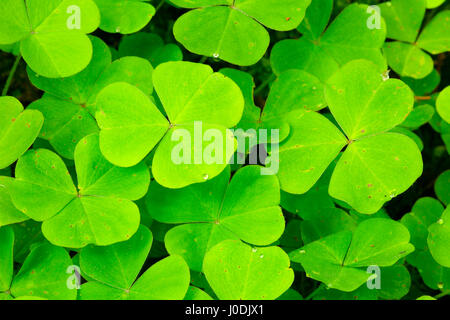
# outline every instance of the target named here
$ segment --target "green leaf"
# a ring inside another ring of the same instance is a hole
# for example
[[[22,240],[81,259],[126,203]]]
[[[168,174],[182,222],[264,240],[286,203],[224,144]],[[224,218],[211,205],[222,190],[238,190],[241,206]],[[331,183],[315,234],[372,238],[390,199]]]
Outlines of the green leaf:
[[[389,2],[385,2],[380,5],[381,13],[386,22],[387,28],[387,37],[391,39],[413,43],[416,39],[419,33],[423,18],[424,18],[426,9],[426,0],[419,0],[412,2],[408,0],[392,0]]]
[[[425,27],[420,36],[417,42],[418,46],[434,55],[442,53],[450,50],[450,35],[447,33],[450,29],[450,10],[443,10],[437,14],[429,24]]]
[[[135,281],[143,265],[146,260],[153,242],[153,237],[151,232],[145,227],[141,225],[135,235],[127,241],[104,247],[98,247],[91,245],[82,249],[80,255],[80,265],[83,273],[90,278],[104,285],[125,290],[129,289]]]
[[[347,64],[329,80],[325,91],[325,95],[331,112],[350,140],[353,140],[365,137],[391,129],[402,122],[412,109],[414,101],[414,96],[410,88],[398,79],[391,79],[384,81],[380,73],[378,73],[375,65],[365,60],[357,60]]]
[[[143,164],[129,168],[121,168],[113,166],[101,155],[98,144],[98,135],[93,134],[80,141],[75,151],[75,161],[78,179],[78,191],[75,187],[65,165],[57,155],[45,149],[31,150],[19,160],[16,169],[16,179],[12,185],[11,196],[16,207],[34,220],[43,221],[42,230],[45,237],[54,244],[73,248],[81,248],[88,244],[107,245],[129,239],[137,230],[139,223],[139,211],[136,205],[129,200],[138,200],[146,194],[150,178],[147,167]]]
[[[366,5],[352,4],[345,8],[331,24],[320,38],[312,42],[305,37],[295,40],[289,39],[280,41],[274,46],[271,56],[271,62],[273,70],[277,74],[289,69],[299,69],[304,70],[314,75],[324,82],[337,71],[339,67],[353,60],[364,58],[373,61],[377,66],[377,70],[381,73],[385,71],[387,66],[380,50],[383,45],[385,39],[386,29],[384,21],[381,21],[381,29],[371,29],[367,28],[367,21],[369,18]],[[320,10],[324,10],[321,5]]]
[[[92,45],[86,34],[94,31],[100,23],[100,15],[97,7],[92,0],[29,0],[25,2],[21,0],[9,0],[7,4],[0,9],[0,15],[15,18],[6,20],[0,24],[0,44],[10,44],[20,41],[21,53],[30,68],[39,74],[51,78],[66,77],[78,73],[87,66],[92,56]]]
[[[407,84],[414,92],[416,96],[423,96],[427,94],[432,93],[438,86],[441,80],[440,74],[434,68],[433,71],[427,76],[425,78],[419,79],[410,78],[406,77],[402,77],[401,80]]]
[[[311,1],[307,0],[281,0],[265,0],[261,1],[249,0],[237,0],[232,2],[228,1],[199,2],[195,3],[181,1],[174,4],[190,8],[200,8],[186,13],[177,20],[174,26],[174,34],[176,39],[190,51],[201,55],[218,58],[231,63],[243,66],[252,65],[259,61],[267,50],[270,40],[269,34],[263,26],[280,31],[286,31],[294,29],[300,24]],[[229,6],[211,6],[213,5],[231,5]]]
[[[0,230],[0,292],[4,292],[9,290],[13,277],[13,262],[14,264],[13,255],[14,233],[10,227],[1,227]]]
[[[44,118],[40,111],[32,110],[24,110],[22,105],[16,98],[10,97],[0,97],[0,169],[6,168],[14,162],[32,145],[41,130],[44,120]]]
[[[161,38],[157,34],[141,32],[135,34],[123,37],[119,45],[119,57],[134,56],[141,57],[149,60],[153,67],[155,67],[162,63],[172,61],[179,61],[183,60],[183,53],[177,45],[170,43],[165,45]]]
[[[411,235],[411,243],[416,247],[416,251],[406,258],[409,263],[415,266],[419,263],[421,255],[423,255],[423,252],[428,251],[427,239],[428,237],[428,227],[440,218],[444,210],[444,208],[438,200],[429,197],[425,197],[417,200],[410,212],[402,217],[401,221],[408,229]]]
[[[169,128],[169,124],[148,96],[136,87],[129,84],[120,82],[109,85],[100,92],[97,99],[97,105],[98,109],[96,116],[100,129],[100,146],[103,156],[115,165],[128,167],[138,164],[155,146],[164,135]]]
[[[436,101],[436,110],[442,119],[443,119],[448,123],[450,123],[450,86],[448,86],[443,90],[442,90],[438,97]]]
[[[227,240],[218,244],[209,251],[205,257],[203,270],[209,283],[217,296],[222,300],[272,300],[277,298],[289,288],[294,279],[294,275],[293,270],[289,268],[290,263],[287,255],[284,251],[277,247],[253,248],[239,241],[233,240]]]
[[[413,129],[417,129],[431,120],[435,112],[433,107],[429,105],[417,105],[411,112],[407,117],[401,124],[402,127],[405,127]]]
[[[435,290],[450,290],[450,268],[446,268],[437,263],[432,256],[428,250],[419,254],[417,258],[415,265],[421,276],[425,284],[429,287]]]
[[[280,144],[279,151],[273,151],[271,155],[273,159],[279,157],[279,169],[278,176],[282,190],[294,194],[302,194],[307,192],[317,181],[330,164],[337,156],[346,143],[346,139],[338,129],[328,120],[323,116],[314,112],[300,109],[290,113],[285,116],[285,120],[289,123],[291,130],[288,138]]]
[[[447,207],[443,213],[441,218],[435,223],[429,226],[429,235],[427,240],[430,251],[434,259],[441,265],[445,267],[450,268],[450,249],[449,245],[450,239],[450,207]]]
[[[427,8],[430,9],[435,8],[439,6],[446,1],[444,0],[426,0],[427,2]]]
[[[100,29],[101,29],[107,32],[114,33],[128,34],[137,32],[147,25],[155,13],[155,9],[152,5],[148,4],[148,0],[95,0],[101,14],[101,18]]]
[[[315,40],[320,38],[328,23],[333,9],[333,0],[312,0],[310,5],[306,11],[305,17],[303,21],[300,25],[298,29],[303,35]]]
[[[395,72],[402,76],[411,77],[415,79],[421,79],[429,75],[432,71],[434,66],[432,58],[430,56],[415,45],[401,42],[387,42],[384,47],[383,50],[389,65]]]
[[[190,276],[188,267],[182,258],[178,256],[169,256],[153,265],[148,269],[135,282],[133,278],[131,285],[123,287],[111,286],[98,281],[91,281],[82,285],[80,293],[81,300],[102,300],[106,299],[111,300],[182,300],[185,296],[189,286]],[[107,256],[115,252],[119,255],[115,257],[108,257],[108,260],[112,262],[123,259],[123,255],[128,255],[123,246],[120,251],[111,251],[109,250],[104,252]],[[134,246],[138,245],[134,242]],[[130,277],[127,281],[132,279]]]
[[[111,62],[111,53],[107,45],[100,39],[92,37],[93,49],[93,57],[87,68],[75,76],[59,79],[50,79],[39,76],[32,71],[28,70],[29,77],[35,86],[46,92],[42,98],[32,103],[28,108],[40,110],[46,118],[40,137],[48,140],[58,153],[68,159],[73,159],[73,153],[78,142],[87,135],[98,132],[98,127],[94,117],[96,109],[96,99],[99,92],[108,85],[118,81],[130,83],[137,86],[148,95],[152,93],[152,68],[149,62],[137,57],[127,57]]]
[[[330,288],[335,288],[342,291],[349,292],[355,290],[368,280],[369,274],[363,268],[371,265],[390,266],[415,249],[409,242],[409,232],[402,224],[388,219],[373,218],[361,222],[354,232],[344,231],[334,234],[309,244],[298,250],[293,251],[290,255],[291,260],[302,264],[308,276],[316,280],[323,282]]]
[[[394,133],[385,133],[364,138],[349,145],[337,165],[330,182],[329,191],[332,197],[345,201],[360,213],[372,214],[376,212],[388,201],[407,190],[417,179],[422,174],[423,166],[421,155],[416,143],[405,135]]]
[[[441,202],[442,202],[447,206],[450,202],[450,195],[448,191],[449,189],[450,191],[450,170],[446,170],[440,175],[439,176],[436,181],[434,187],[435,193]]]
[[[68,275],[66,271],[72,264],[69,254],[65,249],[57,247],[48,244],[44,244],[35,248],[26,259],[17,275],[15,276],[11,286],[11,295],[17,298],[22,297],[36,297],[54,300],[75,300],[77,294],[76,290],[72,290],[67,287],[67,283]]]
[[[21,223],[14,224],[11,226],[14,231],[15,236],[14,247],[14,261],[22,264],[32,249],[37,245],[45,241],[41,231],[41,223],[32,220],[28,220]]]
[[[109,161],[120,166],[130,166],[139,162],[161,141],[155,152],[152,164],[152,172],[158,183],[170,188],[179,188],[213,178],[223,171],[234,152],[235,146],[233,135],[227,128],[233,127],[239,122],[243,112],[244,102],[240,89],[232,80],[219,73],[214,73],[209,66],[187,62],[170,62],[159,65],[153,75],[153,83],[170,121],[170,125],[147,96],[137,89],[121,83],[111,85],[102,91],[97,99],[99,110],[96,117],[101,128],[100,141],[102,152]],[[210,144],[203,143],[206,130],[214,133],[214,142]],[[184,159],[176,159],[181,144],[183,152],[189,152],[188,161]],[[205,155],[214,158],[212,163],[205,159]],[[201,162],[197,159],[200,154]],[[214,111],[210,109],[214,104]]]
[[[0,206],[1,210],[0,219],[0,227],[7,225],[18,223],[30,219],[16,208],[12,202],[9,191],[10,185],[13,181],[12,178],[0,176]]]
[[[276,176],[261,175],[261,166],[247,166],[238,170],[229,184],[230,174],[229,168],[212,180],[199,184],[195,184],[185,188],[176,190],[167,189],[155,183],[151,185],[147,198],[147,207],[150,213],[155,220],[166,223],[185,223],[172,229],[166,234],[165,241],[166,247],[169,253],[183,256],[193,270],[201,271],[203,258],[206,252],[215,245],[223,240],[230,239],[241,239],[246,242],[258,245],[268,245],[279,239],[284,230],[284,218],[279,205],[279,186]],[[255,194],[253,190],[261,190]],[[181,212],[180,207],[184,208]]]
[[[200,289],[197,288],[193,286],[190,286],[184,300],[213,300],[209,295]]]
[[[404,297],[409,292],[411,285],[411,276],[408,270],[405,266],[401,265],[395,265],[391,267],[381,268],[381,289],[377,292],[379,297],[386,300],[398,300]]]

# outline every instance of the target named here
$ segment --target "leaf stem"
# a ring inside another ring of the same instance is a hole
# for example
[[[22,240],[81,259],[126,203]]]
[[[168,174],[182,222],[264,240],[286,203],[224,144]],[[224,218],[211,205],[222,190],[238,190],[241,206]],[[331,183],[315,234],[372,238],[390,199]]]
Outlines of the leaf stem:
[[[160,2],[155,9],[155,13],[156,15],[156,11],[157,13],[158,11],[164,4],[166,0],[161,0]]]
[[[310,294],[304,299],[306,300],[310,300],[314,297],[325,287],[323,283],[318,287]]]
[[[259,94],[262,90],[266,89],[264,88],[270,84],[270,82],[271,82],[276,79],[276,77],[273,73],[270,77],[266,78],[266,79],[260,86],[255,89],[254,94],[255,96]]]
[[[450,294],[450,290],[445,290],[447,291],[444,291],[434,297],[436,299],[438,299],[446,296]]]
[[[415,99],[417,101],[421,101],[430,100],[432,99],[431,96],[416,96]]]
[[[15,73],[17,69],[21,59],[21,54],[18,54],[11,70],[9,74],[6,82],[2,92],[2,96],[6,96],[11,84]]]

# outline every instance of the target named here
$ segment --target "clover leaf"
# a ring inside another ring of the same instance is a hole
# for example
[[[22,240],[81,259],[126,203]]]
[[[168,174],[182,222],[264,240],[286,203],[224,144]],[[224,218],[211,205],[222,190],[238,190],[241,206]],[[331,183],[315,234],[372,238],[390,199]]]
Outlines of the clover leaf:
[[[76,188],[68,171],[60,157],[47,149],[31,150],[19,159],[16,167],[15,180],[11,185],[11,197],[16,207],[32,219],[38,221],[43,221],[42,232],[49,241],[56,245],[74,248],[81,248],[88,244],[107,245],[129,239],[137,230],[140,218],[138,207],[130,200],[136,200],[144,196],[147,191],[150,179],[147,167],[143,164],[130,168],[121,168],[113,166],[101,155],[98,143],[98,134],[93,134],[81,140],[75,150],[75,162],[77,174],[78,187]]]
[[[270,39],[269,34],[264,27],[279,31],[286,31],[295,29],[300,23],[311,0],[222,0],[205,1],[199,0],[194,1],[178,0],[171,0],[173,4],[185,8],[199,8],[190,11],[181,16],[175,23],[173,32],[176,39],[191,52],[205,56],[219,58],[230,63],[243,66],[253,65],[263,57],[269,45]]]
[[[427,241],[430,251],[434,259],[441,265],[445,267],[450,268],[450,249],[449,245],[450,237],[450,207],[447,207],[443,213],[441,218],[435,223],[429,226],[429,233]]]
[[[23,106],[16,98],[7,96],[5,97],[0,97],[0,169],[6,168],[14,162],[32,145],[39,133],[44,123],[44,118],[40,111],[32,110],[24,110]]]
[[[289,256],[277,246],[258,248],[254,248],[237,240],[227,240],[221,242],[212,248],[205,256],[203,270],[208,281],[217,296],[223,300],[272,300],[277,298],[289,288],[294,279],[294,273],[290,266]]]
[[[439,95],[436,101],[436,109],[439,114],[443,120],[444,119],[447,123],[450,123],[450,86],[447,86]]]
[[[421,0],[412,2],[405,0],[393,0],[381,4],[380,7],[382,15],[386,21],[387,29],[387,37],[396,41],[386,43],[383,49],[389,65],[396,72],[402,76],[406,76],[418,79],[424,78],[432,72],[433,68],[433,60],[424,50],[432,54],[438,54],[450,50],[450,39],[447,32],[442,30],[450,30],[449,18],[450,10],[445,10],[438,13],[429,24],[427,24],[419,36],[419,33],[426,10],[426,0]]]
[[[86,35],[96,30],[100,22],[100,16],[95,2],[90,0],[5,0],[0,9],[0,16],[5,17],[15,17],[8,19],[3,19],[0,23],[0,44],[12,44],[20,41],[20,53],[31,69],[43,76],[51,78],[66,77],[76,74],[85,68],[90,62],[92,55],[92,44]]]
[[[0,176],[0,206],[1,210],[0,221],[0,227],[25,221],[29,219],[29,218],[16,208],[12,202],[9,191],[13,178],[8,177]]]
[[[28,69],[29,78],[34,85],[45,92],[44,96],[30,105],[28,109],[36,109],[43,113],[46,119],[40,137],[49,141],[58,153],[68,159],[73,159],[75,147],[82,138],[90,134],[98,132],[98,127],[94,117],[96,109],[96,97],[101,90],[108,85],[117,81],[126,82],[138,86],[147,94],[151,94],[152,88],[151,78],[153,69],[148,61],[137,57],[127,57],[111,62],[111,53],[107,45],[100,38],[91,37],[93,46],[93,57],[86,69],[74,76],[67,78],[53,79],[45,78]]]
[[[125,167],[137,164],[154,149],[158,143],[152,163],[153,175],[158,183],[169,188],[179,188],[213,178],[223,171],[234,152],[234,137],[228,129],[237,124],[243,112],[244,102],[240,89],[233,81],[219,73],[214,73],[209,66],[185,62],[169,62],[159,65],[155,70],[153,76],[153,84],[168,117],[169,121],[163,116],[154,104],[142,91],[130,85],[119,83],[108,86],[100,93],[97,99],[98,110],[96,116],[100,129],[100,147],[105,157],[116,165]],[[183,147],[187,142],[188,161],[175,162],[172,155],[180,144],[175,138],[180,132],[183,137],[187,133],[194,141],[182,141]],[[210,145],[202,142],[205,133],[209,128],[221,134],[214,143],[220,150],[211,150]],[[204,154],[214,156],[215,161],[211,164],[203,158]],[[199,154],[204,161],[198,161]]]
[[[119,57],[132,56],[137,56],[149,60],[152,66],[155,67],[162,63],[172,61],[179,61],[183,60],[183,53],[177,45],[172,43],[165,44],[159,35],[152,33],[140,32],[135,34],[123,37],[119,45]]]
[[[290,253],[291,260],[302,264],[308,276],[324,283],[329,287],[348,292],[355,290],[368,280],[369,274],[362,268],[372,265],[377,265],[381,267],[390,266],[414,250],[414,246],[409,243],[410,237],[408,229],[398,222],[387,219],[373,218],[360,223],[354,232],[348,231],[342,231],[318,240]]]
[[[330,181],[329,192],[332,197],[346,202],[359,212],[371,214],[379,210],[384,203],[404,191],[420,176],[423,166],[420,153],[416,144],[404,135],[386,132],[402,122],[411,110],[414,100],[412,92],[404,83],[395,79],[383,80],[374,64],[366,60],[356,60],[347,64],[331,77],[325,89],[325,96],[331,112],[349,140],[347,141],[340,131],[325,117],[317,113],[299,110],[290,113],[285,116],[291,127],[290,137],[280,144],[278,155],[280,163],[279,176],[282,191],[297,194],[302,194],[310,190],[329,165],[337,156],[346,143],[347,147],[339,160]]]
[[[448,191],[449,189],[450,191],[450,170],[447,170],[440,174],[435,183],[434,189],[437,196],[439,200],[447,206],[450,202],[450,195]]]
[[[223,240],[230,239],[239,239],[257,245],[268,245],[279,239],[284,230],[284,218],[279,205],[279,185],[275,175],[261,175],[261,166],[246,166],[236,172],[232,179],[229,183],[231,173],[229,167],[216,178],[201,184],[195,184],[182,189],[176,190],[167,189],[155,183],[151,185],[147,198],[147,207],[149,212],[154,219],[163,223],[182,224],[169,230],[165,237],[165,243],[168,253],[182,255],[192,270],[201,271],[203,258],[206,252],[212,247]],[[179,210],[180,206],[184,206],[184,210]],[[253,190],[259,190],[256,195]]]
[[[110,33],[115,33],[128,34],[137,32],[147,25],[155,13],[155,8],[151,5],[147,3],[150,0],[94,0],[100,10],[101,18],[100,29]]]
[[[386,70],[386,62],[381,53],[381,49],[385,40],[386,30],[385,24],[382,19],[380,27],[371,29],[367,27],[367,22],[370,16],[367,12],[367,5],[354,4],[347,6],[322,34],[326,24],[325,20],[329,20],[332,5],[328,3],[323,4],[323,1],[313,0],[306,14],[306,20],[299,30],[305,35],[297,40],[291,39],[283,40],[277,43],[272,50],[271,57],[272,70],[277,74],[289,69],[300,69],[311,73],[324,82],[342,66],[353,60],[360,59],[366,59],[375,63],[380,73]],[[315,20],[314,24],[308,23]]]
[[[427,239],[428,237],[428,227],[440,218],[444,210],[444,208],[438,200],[430,197],[425,197],[417,200],[413,206],[410,213],[407,214],[402,217],[401,221],[408,229],[411,235],[411,242],[416,248],[415,252],[407,257],[407,261],[413,265],[417,265],[421,259],[423,253],[428,251]]]
[[[65,249],[46,244],[39,245],[31,251],[17,274],[13,274],[13,256],[14,234],[13,230],[9,227],[2,227],[0,231],[0,300],[5,299],[12,299],[16,298],[31,299],[74,300],[77,295],[76,291],[68,289],[67,284],[67,268],[73,264],[69,255]]]
[[[180,300],[184,298],[189,286],[190,278],[188,266],[180,256],[170,256],[154,264],[136,280],[151,248],[153,239],[152,233],[145,227],[141,225],[135,235],[127,241],[104,247],[89,246],[81,250],[80,257],[80,267],[83,275],[87,276],[89,281],[81,286],[80,295],[82,300],[110,299],[119,300]]]

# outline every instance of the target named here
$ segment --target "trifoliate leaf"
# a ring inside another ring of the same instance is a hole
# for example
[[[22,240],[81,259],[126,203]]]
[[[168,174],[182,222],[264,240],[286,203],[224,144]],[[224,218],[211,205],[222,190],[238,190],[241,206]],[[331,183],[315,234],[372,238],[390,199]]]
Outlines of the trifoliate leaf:
[[[15,17],[10,19],[3,19],[0,25],[0,44],[10,44],[20,41],[21,53],[30,68],[40,75],[51,78],[67,77],[82,71],[90,62],[92,55],[92,43],[86,35],[96,30],[100,22],[100,15],[94,0],[30,0],[26,1],[20,0],[7,0],[0,9],[0,15],[4,17]]]
[[[174,5],[189,8],[200,8],[188,12],[182,16],[174,23],[174,37],[190,51],[202,55],[217,58],[237,65],[246,66],[254,64],[260,60],[268,48],[270,37],[264,26],[279,31],[288,31],[296,28],[303,19],[306,9],[312,1],[308,0],[271,0],[201,1],[194,2],[181,0],[173,0]]]
[[[247,166],[238,170],[229,184],[230,174],[229,168],[217,177],[205,183],[197,184],[178,190],[167,189],[155,183],[151,185],[147,198],[147,208],[154,219],[166,223],[184,224],[173,228],[166,234],[165,241],[166,247],[169,253],[183,256],[193,270],[201,271],[204,254],[212,247],[225,239],[241,239],[246,242],[258,245],[268,245],[279,239],[284,230],[284,218],[279,206],[279,184],[275,175],[261,175],[261,166]],[[253,190],[261,190],[255,194]],[[179,207],[185,208],[180,212]]]
[[[82,139],[75,150],[75,161],[79,188],[75,188],[70,175],[62,160],[55,154],[45,149],[31,150],[19,160],[16,169],[16,179],[11,186],[11,197],[16,207],[34,220],[43,221],[42,230],[45,237],[51,242],[57,245],[74,248],[81,248],[88,244],[107,245],[129,239],[137,230],[139,223],[139,211],[136,205],[130,201],[139,199],[146,194],[150,178],[147,167],[143,164],[129,168],[123,168],[115,167],[102,156],[98,144],[98,135],[94,134]]]
[[[342,291],[350,292],[356,289],[366,282],[370,274],[366,272],[363,268],[371,265],[390,266],[415,249],[409,242],[409,232],[402,224],[388,219],[375,218],[363,221],[354,232],[344,231],[334,234],[309,244],[298,250],[291,252],[290,257],[292,261],[301,263],[309,277],[323,282],[330,288],[335,288]]]

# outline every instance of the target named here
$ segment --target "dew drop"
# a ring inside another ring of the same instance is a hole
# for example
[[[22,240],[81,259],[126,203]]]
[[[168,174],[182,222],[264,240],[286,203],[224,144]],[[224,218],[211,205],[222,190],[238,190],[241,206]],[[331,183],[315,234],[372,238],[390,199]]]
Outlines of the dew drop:
[[[390,70],[388,70],[382,74],[381,75],[381,76],[384,82],[385,81],[386,81],[390,79],[390,75],[388,74],[390,74]]]
[[[208,174],[204,174],[203,176],[203,180],[208,180],[209,176]]]
[[[219,53],[213,53],[213,57],[215,58],[219,58]]]
[[[256,248],[252,248],[252,252],[255,252],[253,253],[257,252],[257,249]]]
[[[441,282],[439,282],[437,286],[438,286],[439,289],[443,289],[444,288],[444,284]]]
[[[307,252],[304,250],[300,250],[299,252],[300,254],[304,254]]]
[[[265,257],[264,256],[262,253],[260,256],[261,259]]]
[[[442,219],[440,219],[436,222],[441,225],[444,224],[444,220]]]
[[[118,27],[114,30],[118,33],[121,31],[120,27]]]

